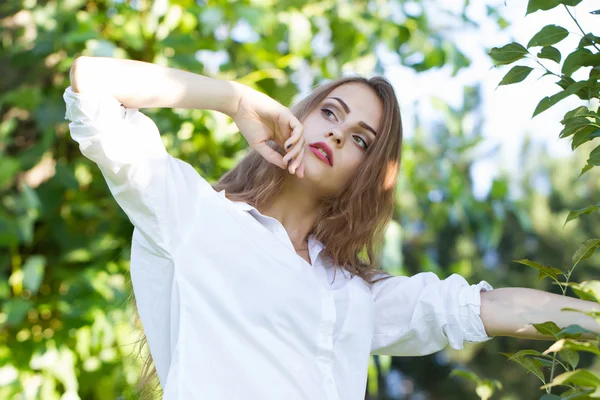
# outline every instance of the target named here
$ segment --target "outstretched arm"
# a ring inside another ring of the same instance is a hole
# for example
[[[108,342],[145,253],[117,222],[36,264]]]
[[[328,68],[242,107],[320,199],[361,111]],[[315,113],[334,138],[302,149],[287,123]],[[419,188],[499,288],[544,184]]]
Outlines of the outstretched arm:
[[[244,86],[235,82],[215,79],[186,71],[146,62],[108,57],[93,57],[81,56],[76,59],[70,71],[71,85],[75,93],[84,93],[107,94],[114,97],[127,108],[167,108],[208,109],[218,111],[233,116],[237,110]]]
[[[535,339],[554,339],[551,337],[538,333],[532,324],[542,323],[548,321],[552,321],[562,328],[575,324],[592,331],[600,333],[600,326],[593,318],[581,313],[570,311],[560,311],[564,308],[572,308],[585,312],[600,311],[600,304],[527,288],[510,287],[497,289],[481,293],[481,318],[488,336],[508,336]],[[590,334],[581,336],[585,339],[595,339],[596,337]]]

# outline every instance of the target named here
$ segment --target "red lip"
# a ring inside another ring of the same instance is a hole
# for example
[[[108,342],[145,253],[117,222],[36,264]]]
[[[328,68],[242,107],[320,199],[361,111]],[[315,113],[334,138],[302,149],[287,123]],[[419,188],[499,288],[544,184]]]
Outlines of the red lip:
[[[331,148],[325,143],[323,142],[317,142],[309,145],[309,147],[315,148],[316,149],[320,149],[324,150],[327,155],[329,166],[333,166],[333,156]],[[315,155],[320,156],[322,156],[321,152],[316,151]]]

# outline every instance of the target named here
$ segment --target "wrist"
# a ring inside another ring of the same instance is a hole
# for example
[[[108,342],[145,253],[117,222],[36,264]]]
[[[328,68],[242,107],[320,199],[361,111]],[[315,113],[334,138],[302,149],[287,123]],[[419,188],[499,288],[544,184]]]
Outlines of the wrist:
[[[232,81],[223,81],[228,87],[228,95],[222,100],[224,100],[220,107],[222,109],[217,110],[227,115],[232,118],[234,118],[238,112],[240,103],[244,92],[248,90],[248,87],[235,81],[231,80]]]
[[[228,100],[224,113],[233,119],[235,119],[238,114],[240,110],[241,105],[244,98],[251,99],[255,97],[258,92],[252,88],[248,86],[238,82],[234,81],[226,81],[229,86],[231,95]]]

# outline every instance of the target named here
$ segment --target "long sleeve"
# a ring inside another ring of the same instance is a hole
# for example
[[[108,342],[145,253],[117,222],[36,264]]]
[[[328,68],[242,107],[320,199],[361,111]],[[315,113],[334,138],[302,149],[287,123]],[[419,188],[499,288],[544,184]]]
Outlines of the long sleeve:
[[[177,247],[192,227],[200,202],[206,203],[215,196],[214,190],[190,165],[169,155],[164,147],[156,124],[137,109],[126,108],[115,98],[108,95],[75,93],[69,86],[63,94],[66,105],[65,118],[72,121],[69,125],[71,137],[78,142],[83,155],[98,165],[114,198],[136,228],[144,236],[146,249],[160,257],[171,258]]]
[[[440,350],[449,345],[455,349],[463,349],[463,342],[479,342],[489,340],[480,317],[480,292],[493,289],[488,283],[483,281],[476,285],[469,285],[465,279],[455,274],[442,281],[434,273],[421,273],[410,277],[396,276],[377,282],[370,288],[375,306],[375,324],[371,350],[371,354],[380,354],[400,356],[413,356],[430,354]]]

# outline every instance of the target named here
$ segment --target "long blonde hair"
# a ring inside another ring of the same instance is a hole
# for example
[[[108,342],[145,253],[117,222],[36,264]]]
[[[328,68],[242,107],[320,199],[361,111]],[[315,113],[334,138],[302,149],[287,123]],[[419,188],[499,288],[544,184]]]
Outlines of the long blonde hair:
[[[333,264],[348,271],[352,277],[357,276],[372,284],[379,280],[389,278],[389,274],[379,268],[379,253],[383,244],[385,229],[393,214],[395,189],[401,160],[402,126],[399,104],[391,84],[383,77],[366,78],[358,76],[350,76],[331,81],[316,88],[313,92],[290,109],[301,122],[334,89],[344,84],[357,83],[366,85],[371,88],[383,104],[382,122],[376,139],[366,152],[366,159],[338,196],[324,200],[323,212],[317,219],[318,223],[310,233],[325,246],[324,253]],[[213,187],[216,191],[225,190],[228,198],[234,201],[243,201],[257,208],[269,203],[280,192],[287,172],[267,161],[257,151],[252,150],[232,169],[221,177]],[[159,385],[150,355],[145,360],[141,379],[138,388],[152,386]],[[142,331],[139,351],[147,343]],[[271,147],[284,154],[281,148],[274,142],[269,142]]]

